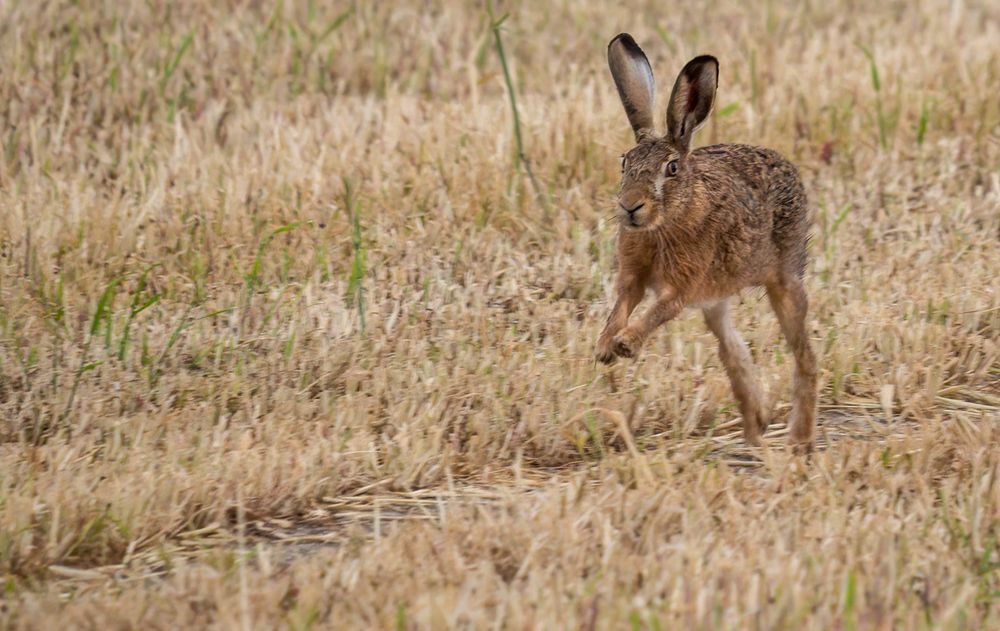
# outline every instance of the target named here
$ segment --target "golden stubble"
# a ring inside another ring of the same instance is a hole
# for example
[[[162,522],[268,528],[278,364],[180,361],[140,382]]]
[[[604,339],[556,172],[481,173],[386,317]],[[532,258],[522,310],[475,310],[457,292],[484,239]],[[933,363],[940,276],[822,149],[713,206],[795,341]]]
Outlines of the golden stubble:
[[[1000,314],[997,245],[1000,196],[995,8],[985,3],[891,7],[773,5],[700,7],[512,4],[504,35],[518,90],[527,158],[553,197],[547,214],[513,167],[509,107],[483,13],[472,3],[255,6],[189,2],[172,7],[99,2],[74,5],[16,3],[0,8],[0,135],[0,571],[7,577],[2,617],[11,627],[87,626],[441,626],[719,628],[996,627]],[[638,361],[598,369],[591,355],[611,293],[617,157],[633,140],[604,62],[606,40],[626,28],[643,41],[661,83],[694,53],[711,52],[722,65],[716,110],[698,142],[739,141],[774,147],[799,165],[816,212],[808,273],[809,331],[820,365],[818,449],[808,463],[783,452],[792,363],[765,297],[747,292],[732,320],[750,345],[774,420],[761,449],[747,448],[714,340],[697,314],[684,315],[651,338]],[[873,51],[879,91],[859,43]],[[343,177],[355,191],[349,209]]]

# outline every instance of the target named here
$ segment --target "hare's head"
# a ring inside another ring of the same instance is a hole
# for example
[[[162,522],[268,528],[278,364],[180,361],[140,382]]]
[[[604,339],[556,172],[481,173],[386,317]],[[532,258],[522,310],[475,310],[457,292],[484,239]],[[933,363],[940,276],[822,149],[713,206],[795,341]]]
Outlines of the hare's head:
[[[672,222],[675,214],[684,212],[683,206],[692,185],[687,161],[694,133],[706,120],[713,106],[718,77],[718,61],[712,56],[699,56],[687,63],[676,80],[667,106],[665,134],[656,133],[653,114],[655,84],[651,68],[646,56],[630,35],[623,33],[613,39],[608,48],[608,59],[612,75],[636,138],[636,145],[622,156],[622,177],[618,200],[618,214],[623,224],[631,229],[650,229]]]

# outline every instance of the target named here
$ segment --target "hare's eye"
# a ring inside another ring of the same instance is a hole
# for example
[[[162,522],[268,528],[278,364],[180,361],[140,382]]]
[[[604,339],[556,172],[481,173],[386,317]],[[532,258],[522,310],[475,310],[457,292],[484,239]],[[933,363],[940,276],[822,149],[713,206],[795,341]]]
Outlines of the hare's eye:
[[[626,162],[626,158],[623,154],[620,157],[620,163],[622,172],[626,171],[625,170]]]
[[[678,171],[678,164],[677,160],[670,160],[665,166],[665,175],[670,176],[675,176]]]

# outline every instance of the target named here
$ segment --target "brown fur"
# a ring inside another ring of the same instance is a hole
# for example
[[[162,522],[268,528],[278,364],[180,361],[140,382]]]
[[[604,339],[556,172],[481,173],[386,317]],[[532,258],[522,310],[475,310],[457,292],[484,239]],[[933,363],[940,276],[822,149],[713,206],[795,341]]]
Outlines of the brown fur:
[[[625,156],[619,202],[618,268],[616,300],[597,345],[597,359],[608,364],[617,357],[634,357],[653,330],[690,306],[702,307],[707,325],[719,340],[721,357],[743,416],[745,440],[756,445],[768,423],[749,352],[728,318],[728,298],[745,287],[764,286],[796,361],[789,443],[797,450],[809,450],[813,442],[816,408],[816,364],[805,326],[807,299],[801,280],[807,263],[808,209],[805,192],[795,167],[771,149],[735,144],[715,145],[690,151],[691,137],[712,111],[719,64],[713,57],[702,56],[690,61],[679,75],[668,106],[666,134],[660,136],[651,128],[652,112],[644,110],[653,102],[652,74],[643,52],[626,33],[609,44],[609,63],[638,142]],[[656,300],[642,316],[629,323],[629,317],[648,289],[654,292]]]

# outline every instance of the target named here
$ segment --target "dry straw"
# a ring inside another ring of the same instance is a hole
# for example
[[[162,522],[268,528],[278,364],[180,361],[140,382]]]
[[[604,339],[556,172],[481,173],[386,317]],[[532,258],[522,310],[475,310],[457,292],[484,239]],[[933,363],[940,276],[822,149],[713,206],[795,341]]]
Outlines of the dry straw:
[[[15,628],[117,627],[324,628],[1000,628],[1000,427],[1000,193],[999,10],[989,2],[699,4],[501,3],[491,18],[479,3],[123,3],[101,0],[83,3],[4,3],[0,9],[0,569],[4,579],[0,626]],[[713,343],[699,317],[683,316],[655,336],[637,361],[603,370],[591,359],[613,273],[610,202],[630,133],[604,63],[606,40],[625,29],[642,40],[654,66],[671,75],[692,55],[710,51],[722,62],[718,105],[705,140],[754,142],[776,148],[800,165],[815,209],[809,280],[812,338],[821,360],[819,446],[810,462],[789,457],[782,448],[790,366],[774,320],[759,294],[746,293],[734,317],[762,370],[776,421],[762,449],[747,449]],[[514,165],[510,94],[515,94],[523,147],[551,212]]]

